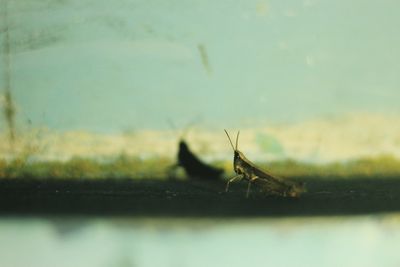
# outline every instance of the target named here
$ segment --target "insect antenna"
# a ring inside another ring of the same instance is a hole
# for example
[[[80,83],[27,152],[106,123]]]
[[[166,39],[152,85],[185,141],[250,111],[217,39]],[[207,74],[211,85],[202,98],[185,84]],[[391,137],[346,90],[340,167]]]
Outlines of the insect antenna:
[[[238,131],[236,138],[236,146],[235,150],[237,150],[238,146],[238,142],[240,131]]]
[[[182,129],[178,129],[178,128],[175,123],[174,123],[172,119],[168,118],[167,117],[166,121],[169,126],[170,127],[172,131],[177,132],[177,133],[179,136],[179,140],[184,140],[189,131],[192,129],[198,119],[195,119],[190,122]]]
[[[230,137],[227,131],[224,129],[225,132],[228,138],[230,143],[233,150],[235,151],[235,149],[232,142]]]

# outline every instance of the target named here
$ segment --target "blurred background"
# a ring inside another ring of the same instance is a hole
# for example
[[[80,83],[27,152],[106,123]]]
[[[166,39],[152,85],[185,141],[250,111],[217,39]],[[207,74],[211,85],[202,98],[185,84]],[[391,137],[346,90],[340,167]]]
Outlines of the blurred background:
[[[167,170],[176,160],[179,139],[184,137],[194,153],[206,162],[224,169],[228,177],[232,172],[232,151],[223,129],[227,129],[233,137],[240,130],[239,148],[253,161],[268,166],[274,173],[284,176],[366,176],[374,179],[383,176],[397,176],[400,172],[400,67],[399,3],[395,1],[350,1],[305,0],[293,1],[263,0],[230,1],[124,0],[1,0],[0,45],[0,104],[2,115],[0,127],[0,178],[90,178],[168,178]],[[201,232],[189,230],[199,226],[195,223],[172,223],[140,221],[123,221],[126,231],[120,230],[119,224],[109,220],[75,221],[66,224],[56,219],[2,219],[0,223],[0,244],[4,266],[191,266],[202,266],[214,261],[200,261],[202,253],[231,260],[215,261],[215,266],[241,266],[247,263],[262,265],[270,260],[260,256],[272,248],[272,255],[290,254],[294,256],[271,257],[274,266],[293,264],[334,266],[332,253],[338,251],[344,260],[340,266],[397,266],[400,262],[392,250],[379,251],[378,247],[397,247],[400,229],[397,217],[387,219],[367,218],[326,220],[309,219],[314,223],[284,223],[283,230],[280,221],[201,222]],[[103,245],[115,242],[109,262],[87,253],[87,261],[72,261],[64,265],[34,257],[32,247],[54,248],[52,255],[57,259],[81,257],[78,249],[99,251],[93,240]],[[154,262],[149,251],[163,252],[172,243],[174,250],[187,254],[187,260],[179,261],[177,256],[160,257],[160,262]],[[4,247],[14,251],[18,246],[25,257],[5,255]],[[341,246],[354,229],[358,229],[347,247]],[[361,254],[347,255],[344,251],[356,246]],[[319,259],[306,252],[320,248]],[[230,251],[244,252],[242,262]],[[221,250],[213,250],[207,243],[217,244]],[[196,247],[196,253],[187,251],[186,245]],[[249,236],[244,251],[240,241]],[[311,249],[302,250],[299,243]],[[365,261],[357,261],[362,253]]]
[[[233,3],[226,1],[200,1],[192,3],[177,1],[76,1],[72,0],[58,1],[2,1],[2,44],[1,85],[3,92],[1,103],[6,116],[1,125],[3,140],[7,140],[7,131],[13,131],[15,136],[14,153],[34,146],[31,156],[36,159],[67,160],[74,156],[85,157],[109,156],[124,153],[129,155],[171,157],[176,149],[176,142],[182,129],[191,128],[186,135],[198,152],[211,158],[226,159],[231,152],[222,129],[242,130],[241,149],[261,160],[282,159],[317,162],[336,161],[383,155],[399,157],[400,145],[399,117],[400,109],[399,73],[400,38],[395,32],[400,19],[395,11],[398,5],[396,1],[354,1],[350,3],[310,0],[283,3],[279,1],[241,1]],[[10,157],[6,142],[2,142],[2,158]]]

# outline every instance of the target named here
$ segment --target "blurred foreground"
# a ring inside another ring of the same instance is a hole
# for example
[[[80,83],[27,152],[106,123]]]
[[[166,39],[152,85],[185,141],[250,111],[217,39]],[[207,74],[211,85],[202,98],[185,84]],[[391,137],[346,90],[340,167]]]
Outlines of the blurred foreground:
[[[13,218],[0,220],[0,266],[29,267],[71,266],[78,267],[106,267],[209,266],[229,267],[244,266],[337,266],[390,267],[399,266],[400,217],[396,215],[351,217],[271,219],[235,220],[195,219],[148,219],[134,220],[126,218],[99,218],[89,219],[57,217],[43,218],[27,218],[23,219]]]

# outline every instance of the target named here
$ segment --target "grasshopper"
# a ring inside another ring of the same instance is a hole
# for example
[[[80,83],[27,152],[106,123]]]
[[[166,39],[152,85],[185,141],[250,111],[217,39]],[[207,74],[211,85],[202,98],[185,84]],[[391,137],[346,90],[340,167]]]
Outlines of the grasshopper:
[[[248,181],[248,185],[246,195],[248,198],[252,182],[258,185],[267,193],[274,195],[294,197],[299,197],[301,193],[305,191],[304,184],[302,183],[297,183],[289,181],[285,181],[263,170],[258,167],[244,156],[242,152],[238,150],[238,141],[240,132],[238,131],[236,138],[236,143],[234,147],[231,139],[227,131],[224,130],[228,138],[232,148],[234,152],[233,167],[236,175],[227,182],[226,187],[226,192],[228,192],[230,183],[238,179]]]

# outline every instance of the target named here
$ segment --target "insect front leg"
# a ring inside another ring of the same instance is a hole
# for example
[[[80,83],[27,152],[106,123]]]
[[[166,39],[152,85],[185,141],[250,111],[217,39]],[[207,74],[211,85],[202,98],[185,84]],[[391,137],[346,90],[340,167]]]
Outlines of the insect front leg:
[[[239,174],[230,179],[227,183],[225,192],[228,192],[230,183],[238,179],[238,178],[242,179],[243,177],[243,175],[241,174]]]
[[[249,179],[248,186],[246,194],[246,198],[248,198],[250,190],[251,185],[255,180],[260,179],[258,176],[253,176]]]

